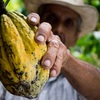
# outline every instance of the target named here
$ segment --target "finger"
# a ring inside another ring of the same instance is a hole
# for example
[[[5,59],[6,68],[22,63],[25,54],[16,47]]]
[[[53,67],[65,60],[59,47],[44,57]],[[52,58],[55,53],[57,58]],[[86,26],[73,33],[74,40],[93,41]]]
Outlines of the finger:
[[[63,67],[67,64],[70,54],[70,50],[67,49],[66,53],[64,54],[65,56],[63,60],[62,67]]]
[[[42,60],[42,66],[49,69],[52,67],[55,61],[56,57],[59,47],[59,43],[57,41],[53,40],[48,44],[48,49]]]
[[[54,77],[58,75],[60,72],[62,67],[63,61],[65,58],[64,56],[67,56],[65,55],[66,53],[66,47],[61,43],[60,42],[60,46],[58,50],[54,64],[52,68],[51,67],[51,71],[50,76]]]
[[[61,49],[58,51],[58,53],[56,59],[52,68],[51,67],[50,76],[54,77],[58,75],[60,72],[62,66],[63,58],[63,53]]]
[[[61,41],[59,36],[58,35],[54,35],[52,31],[51,30],[51,34],[49,34],[49,36],[47,40],[47,42],[51,42],[52,40],[55,41],[59,41],[60,44],[60,40]]]
[[[33,25],[39,25],[40,20],[40,16],[36,13],[30,13],[27,18],[28,22]]]
[[[49,38],[51,33],[51,28],[52,28],[50,24],[45,22],[41,23],[39,27],[35,36],[35,38],[37,42],[42,44],[46,42],[48,40],[48,36]]]

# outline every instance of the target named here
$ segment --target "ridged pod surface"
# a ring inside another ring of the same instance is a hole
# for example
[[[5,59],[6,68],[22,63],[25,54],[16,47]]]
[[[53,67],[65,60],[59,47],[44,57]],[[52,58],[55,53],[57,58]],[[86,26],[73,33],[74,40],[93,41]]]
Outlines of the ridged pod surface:
[[[15,95],[22,96],[29,98],[35,98],[40,92],[43,87],[47,81],[49,77],[49,70],[45,69],[44,68],[40,66],[40,62],[47,49],[46,44],[40,45],[35,42],[34,38],[37,28],[36,26],[32,26],[27,23],[27,18],[23,15],[21,13],[15,12],[9,12],[6,14],[1,15],[0,22],[1,20],[0,31],[0,79],[6,89],[11,93]]]

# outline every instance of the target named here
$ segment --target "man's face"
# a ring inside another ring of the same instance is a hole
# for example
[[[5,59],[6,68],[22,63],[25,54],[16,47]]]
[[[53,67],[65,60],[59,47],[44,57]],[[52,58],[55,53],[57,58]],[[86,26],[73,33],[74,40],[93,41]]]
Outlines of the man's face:
[[[72,46],[75,44],[78,37],[78,33],[79,34],[76,30],[77,30],[76,26],[77,27],[78,14],[76,13],[72,10],[68,8],[62,6],[50,4],[51,5],[47,5],[45,8],[45,10],[41,18],[41,22],[45,21],[50,23],[52,26],[52,30],[54,34],[59,36],[61,39],[61,40],[67,47],[68,49],[71,45]]]

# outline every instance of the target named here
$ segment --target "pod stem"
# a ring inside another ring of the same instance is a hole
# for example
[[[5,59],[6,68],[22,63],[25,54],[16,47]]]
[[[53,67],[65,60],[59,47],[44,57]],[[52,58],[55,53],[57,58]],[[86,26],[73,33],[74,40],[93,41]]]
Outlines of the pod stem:
[[[7,14],[7,12],[4,1],[2,0],[0,0],[0,16],[3,14]],[[9,0],[7,0],[6,2],[6,6],[8,4]]]
[[[6,0],[5,4],[5,8],[7,6],[10,0]]]

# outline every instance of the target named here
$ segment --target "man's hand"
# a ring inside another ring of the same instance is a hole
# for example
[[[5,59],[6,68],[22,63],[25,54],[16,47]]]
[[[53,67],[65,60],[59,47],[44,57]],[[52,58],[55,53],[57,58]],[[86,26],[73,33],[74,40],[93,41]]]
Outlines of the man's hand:
[[[36,42],[40,44],[47,43],[48,50],[47,51],[42,60],[41,65],[45,68],[51,69],[50,70],[50,76],[55,77],[53,76],[57,76],[60,73],[61,69],[67,61],[69,56],[68,57],[69,53],[69,52],[64,44],[63,44],[58,36],[53,34],[51,25],[49,23],[45,22],[44,22],[40,24],[39,25],[40,19],[39,15],[35,13],[32,13],[28,15],[28,22],[32,24],[33,25],[38,25],[38,29],[36,34],[35,37]]]

